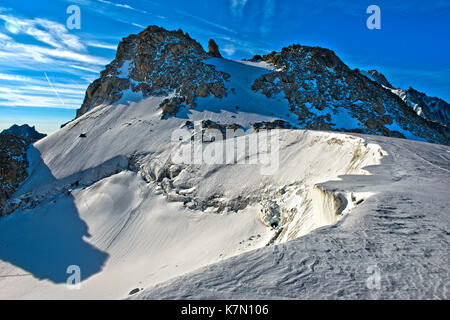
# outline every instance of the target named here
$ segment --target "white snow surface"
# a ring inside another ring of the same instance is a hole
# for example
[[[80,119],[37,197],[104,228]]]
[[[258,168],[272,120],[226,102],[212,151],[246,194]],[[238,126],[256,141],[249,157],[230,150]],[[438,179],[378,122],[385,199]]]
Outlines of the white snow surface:
[[[450,147],[406,140],[329,132],[294,130],[270,131],[272,135],[279,134],[279,168],[270,175],[263,175],[259,164],[180,165],[172,162],[171,153],[180,147],[180,143],[171,143],[171,134],[189,121],[211,120],[223,124],[239,124],[248,129],[255,121],[269,121],[286,117],[287,102],[274,96],[272,107],[263,95],[251,91],[249,84],[270,66],[210,59],[219,70],[225,69],[232,76],[227,84],[237,92],[221,100],[209,98],[198,99],[198,107],[162,121],[159,107],[162,97],[132,97],[114,105],[101,105],[35,144],[29,149],[30,175],[14,196],[13,201],[21,206],[9,215],[0,218],[0,299],[81,299],[256,298],[448,298],[449,260],[449,201]],[[80,290],[67,287],[67,268],[72,265],[80,266],[82,280]],[[381,289],[368,289],[367,280],[374,267],[380,269]],[[249,162],[262,155],[256,149],[248,155]],[[130,297],[129,292],[137,287],[143,291]],[[270,226],[273,220],[280,219],[280,227]]]
[[[329,190],[367,192],[373,194],[335,224],[318,229],[304,236],[279,245],[261,248],[202,269],[190,274],[147,289],[132,298],[137,299],[449,299],[450,279],[449,265],[450,261],[449,243],[450,237],[449,201],[450,149],[445,146],[399,139],[371,136],[361,136],[368,142],[378,144],[388,153],[377,166],[366,167],[373,175],[346,175],[339,181],[330,181],[320,185]]]

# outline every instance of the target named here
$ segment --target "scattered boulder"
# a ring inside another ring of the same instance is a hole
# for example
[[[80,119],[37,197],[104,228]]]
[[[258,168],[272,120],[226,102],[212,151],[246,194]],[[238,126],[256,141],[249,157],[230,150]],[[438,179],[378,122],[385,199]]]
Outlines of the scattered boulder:
[[[133,295],[141,291],[143,289],[141,288],[136,288],[132,290],[129,292],[129,295]]]
[[[274,229],[277,229],[280,225],[281,221],[281,217],[280,208],[278,204],[272,200],[264,199],[261,203],[261,210],[259,216],[259,217],[263,224]]]
[[[249,60],[252,62],[260,62],[262,59],[261,55],[256,55],[251,59]]]

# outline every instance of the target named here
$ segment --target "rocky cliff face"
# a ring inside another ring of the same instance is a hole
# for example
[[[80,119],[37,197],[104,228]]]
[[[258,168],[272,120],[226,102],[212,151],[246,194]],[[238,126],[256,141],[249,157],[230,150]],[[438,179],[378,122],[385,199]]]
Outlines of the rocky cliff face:
[[[450,126],[450,105],[445,101],[439,98],[427,96],[426,94],[416,90],[414,88],[410,87],[406,90],[400,88],[396,88],[389,83],[383,74],[375,70],[370,70],[368,71],[361,71],[362,74],[381,85],[389,89],[398,96],[421,117],[448,127]]]
[[[420,116],[424,118],[448,127],[450,126],[450,104],[439,98],[435,97],[430,97],[425,94],[414,89],[411,87],[406,90],[400,89],[395,89],[391,90],[396,94],[408,105]]]
[[[77,118],[99,104],[112,104],[132,93],[139,93],[142,97],[168,95],[173,93],[184,97],[184,103],[191,107],[195,107],[194,101],[195,97],[205,97],[211,95],[220,98],[227,94],[223,83],[228,76],[226,73],[216,71],[214,67],[203,62],[209,57],[200,44],[181,31],[169,31],[155,26],[151,26],[137,35],[131,35],[123,40],[119,45],[115,60],[101,72],[101,77],[93,82],[87,89],[85,99],[81,107],[77,112]]]
[[[366,76],[370,78],[372,80],[382,85],[383,86],[390,88],[394,88],[393,87],[389,81],[388,81],[384,75],[376,70],[371,70],[365,71],[361,70],[361,73]]]
[[[36,141],[44,138],[46,134],[39,133],[34,126],[32,127],[26,124],[20,126],[16,124],[0,133],[0,216],[2,211],[3,206],[9,198],[13,195],[20,183],[26,179],[27,175],[28,162],[27,157],[27,150],[30,145]]]
[[[26,178],[27,174],[26,170],[28,166],[28,163],[26,155],[26,151],[32,140],[2,132],[0,135],[0,213],[5,203],[13,194],[21,182]]]
[[[210,39],[208,45],[208,54],[212,56],[212,57],[221,58],[223,58],[222,57],[219,50],[218,46],[213,39]]]

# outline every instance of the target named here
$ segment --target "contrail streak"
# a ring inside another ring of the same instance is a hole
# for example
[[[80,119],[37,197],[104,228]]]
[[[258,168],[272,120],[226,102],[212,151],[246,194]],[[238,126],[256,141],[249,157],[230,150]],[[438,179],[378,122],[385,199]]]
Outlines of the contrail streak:
[[[62,100],[54,86],[53,86],[46,73],[44,71],[44,74],[50,86],[51,86],[55,93],[57,97],[64,106],[65,104],[63,100]]]

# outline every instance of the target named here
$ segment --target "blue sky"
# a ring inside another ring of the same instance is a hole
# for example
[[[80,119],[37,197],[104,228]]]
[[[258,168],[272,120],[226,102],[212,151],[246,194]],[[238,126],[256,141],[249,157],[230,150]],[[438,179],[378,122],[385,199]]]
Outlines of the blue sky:
[[[116,48],[122,37],[139,32],[149,25],[159,25],[169,29],[182,29],[206,47],[209,39],[214,38],[218,44],[224,57],[232,59],[249,58],[256,54],[263,54],[293,43],[326,47],[335,51],[342,60],[353,68],[370,69],[374,68],[384,73],[394,86],[405,88],[411,86],[430,95],[450,101],[450,1],[434,0],[389,1],[273,0],[220,0],[216,1],[154,0],[3,0],[0,4],[0,130],[14,123],[34,123],[41,132],[52,132],[75,115],[74,110],[81,105],[87,85],[98,77],[98,73],[114,58]],[[381,30],[369,30],[366,26],[367,15],[366,8],[374,3],[381,8]],[[72,4],[81,8],[81,30],[66,29],[67,8]]]

